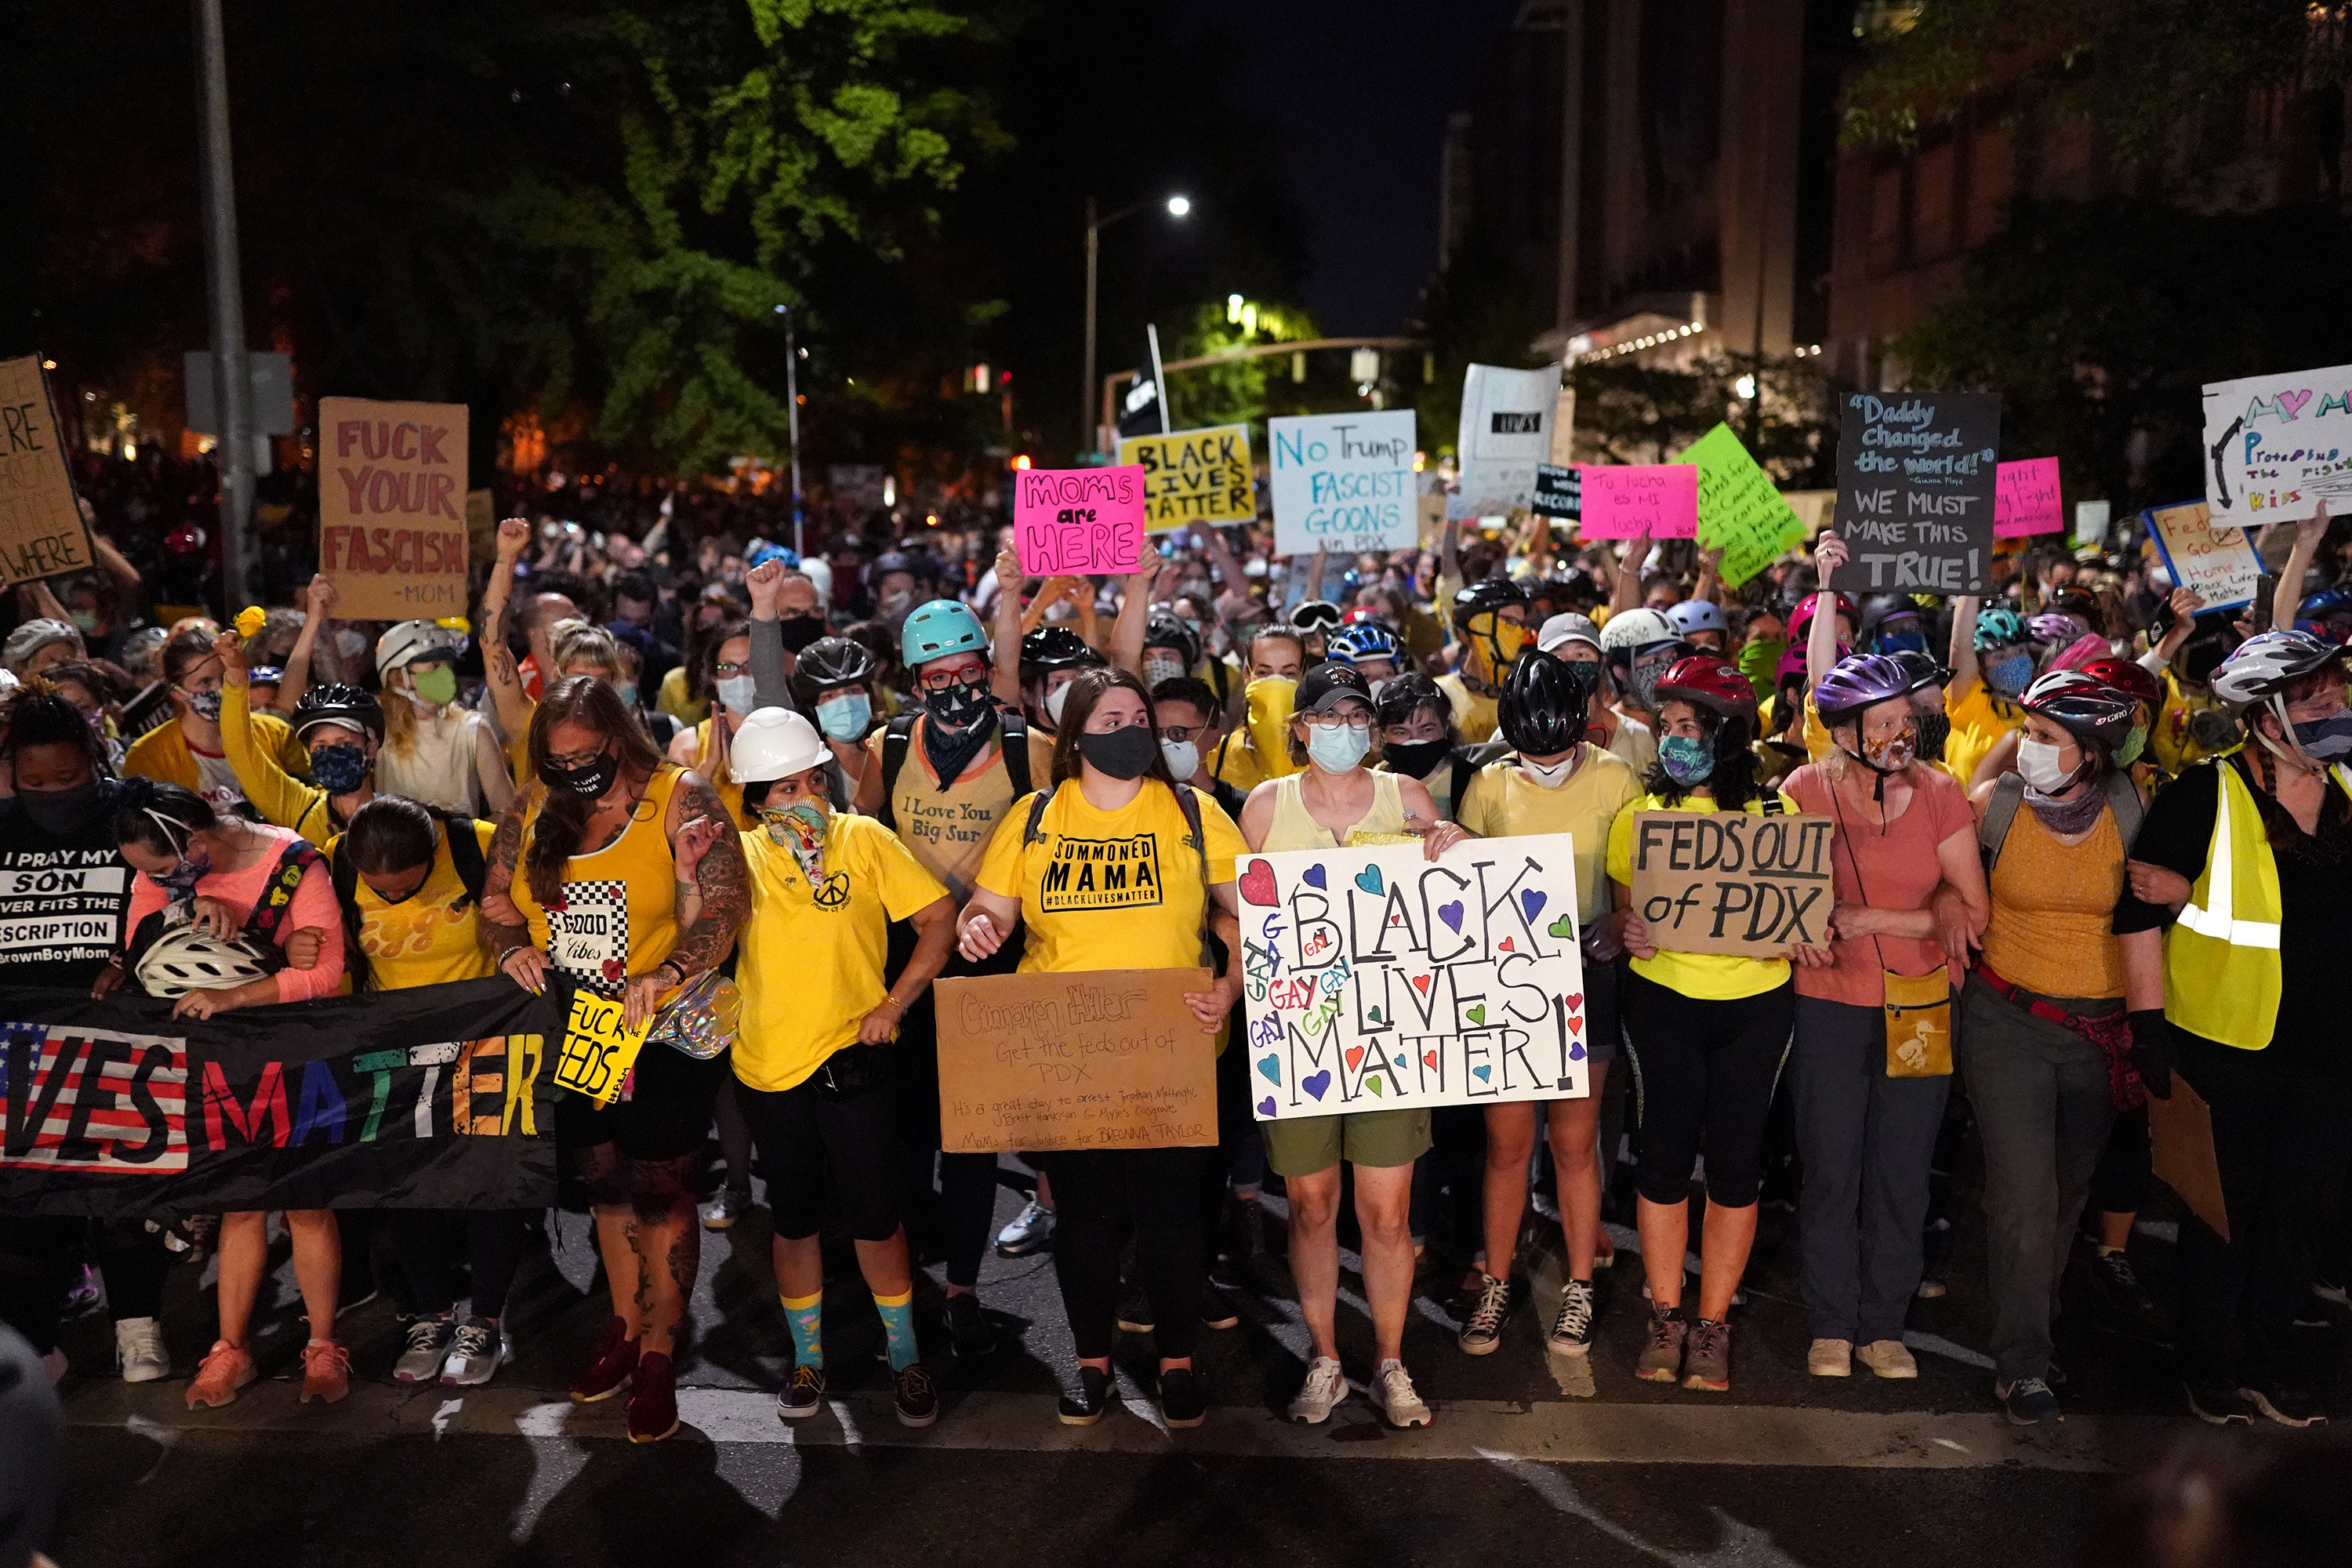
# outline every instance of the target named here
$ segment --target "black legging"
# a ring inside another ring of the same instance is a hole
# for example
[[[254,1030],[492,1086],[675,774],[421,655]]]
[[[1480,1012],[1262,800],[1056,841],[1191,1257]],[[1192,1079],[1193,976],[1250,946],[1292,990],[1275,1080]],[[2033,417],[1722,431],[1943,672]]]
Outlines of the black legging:
[[[2145,1106],[2117,1113],[2092,1179],[2087,1208],[2095,1213],[2136,1214],[2146,1204],[2153,1179],[2148,1113]]]
[[[95,1258],[105,1284],[110,1315],[114,1321],[159,1316],[170,1257],[159,1239],[139,1221],[94,1222],[77,1217],[24,1216],[0,1218],[0,1321],[18,1331],[40,1355],[55,1350],[74,1247],[90,1231]]]
[[[436,1315],[450,1313],[456,1301],[456,1283],[451,1260],[456,1242],[462,1237],[471,1276],[471,1314],[490,1320],[501,1317],[526,1245],[530,1210],[400,1210],[393,1213],[391,1224],[394,1246],[417,1312]]]
[[[933,1211],[932,1161],[937,1158],[939,1228],[945,1252],[948,1284],[968,1289],[976,1285],[980,1266],[990,1242],[997,1193],[998,1157],[994,1152],[941,1152],[936,1016],[933,989],[927,987],[903,1016],[893,1068],[897,1104],[900,1212],[913,1226]],[[951,954],[942,977],[1013,973],[1022,946],[1017,933],[996,954],[976,965]],[[893,924],[887,973],[895,979],[914,950],[911,925]]]
[[[1119,1257],[1123,1239],[1132,1226],[1142,1285],[1152,1309],[1158,1354],[1166,1359],[1192,1356],[1198,1337],[1207,1268],[1199,1199],[1202,1166],[1213,1152],[1205,1147],[1164,1149],[1058,1151],[1050,1159],[1057,1222],[1054,1265],[1078,1359],[1097,1359],[1111,1355],[1120,1280]]]
[[[1642,1152],[1637,1181],[1642,1195],[1656,1205],[1683,1204],[1703,1143],[1706,1159],[1706,1186],[1710,1202],[1730,1209],[1756,1203],[1760,1184],[1764,1132],[1777,1079],[1793,1035],[1794,991],[1792,980],[1758,995],[1728,1000],[1693,999],[1629,970],[1621,999],[1635,1074]]]

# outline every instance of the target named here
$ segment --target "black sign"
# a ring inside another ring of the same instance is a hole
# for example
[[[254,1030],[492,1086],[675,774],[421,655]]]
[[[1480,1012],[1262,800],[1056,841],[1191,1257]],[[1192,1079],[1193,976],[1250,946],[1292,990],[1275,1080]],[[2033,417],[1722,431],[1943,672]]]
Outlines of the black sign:
[[[1849,394],[1843,413],[1834,526],[1851,551],[1849,563],[1833,575],[1831,587],[1857,593],[1984,594],[1990,586],[2000,418],[1999,397],[1984,394]]]
[[[1537,515],[1557,520],[1580,521],[1580,469],[1575,467],[1563,467],[1539,462],[1536,467],[1536,477],[1530,509]]]

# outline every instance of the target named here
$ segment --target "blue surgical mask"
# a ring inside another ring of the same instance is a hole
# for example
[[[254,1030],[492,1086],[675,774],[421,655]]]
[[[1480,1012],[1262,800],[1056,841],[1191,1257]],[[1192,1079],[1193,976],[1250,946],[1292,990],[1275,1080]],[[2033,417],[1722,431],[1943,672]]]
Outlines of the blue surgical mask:
[[[823,700],[816,705],[815,711],[819,728],[830,739],[846,742],[856,741],[865,735],[871,721],[871,702],[864,693],[847,692]]]
[[[624,705],[634,710],[638,705],[638,687],[634,683],[617,684],[614,689]]]
[[[2334,761],[2352,752],[2352,710],[2316,721],[2294,725],[2297,743],[2305,754],[2318,761]]]
[[[1660,763],[1670,778],[1685,786],[1699,784],[1710,778],[1715,767],[1715,759],[1710,743],[1705,740],[1670,734],[1658,740],[1657,750]]]
[[[752,677],[747,675],[724,678],[715,681],[715,691],[719,700],[728,710],[740,714],[750,712],[755,704],[756,682]]]
[[[347,795],[358,789],[368,774],[371,764],[365,752],[360,745],[334,744],[317,747],[310,752],[312,783],[331,795]]]
[[[1348,725],[1321,726],[1310,724],[1307,728],[1307,749],[1311,761],[1327,772],[1339,773],[1353,770],[1361,763],[1370,748],[1370,731]]]
[[[2021,652],[2001,658],[1983,668],[1984,679],[1993,691],[2005,698],[2014,698],[2022,693],[2033,678],[2034,661],[2032,654]]]

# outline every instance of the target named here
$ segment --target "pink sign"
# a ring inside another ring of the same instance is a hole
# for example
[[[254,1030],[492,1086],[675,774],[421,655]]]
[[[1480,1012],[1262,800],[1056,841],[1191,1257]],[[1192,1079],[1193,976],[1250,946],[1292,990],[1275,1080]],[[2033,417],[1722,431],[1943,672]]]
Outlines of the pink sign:
[[[1582,490],[1580,533],[1586,539],[1687,538],[1696,537],[1698,469],[1693,463],[1673,463],[1657,465],[1588,466],[1580,468]]]
[[[1018,559],[1024,571],[1033,575],[1126,574],[1136,570],[1147,540],[1145,468],[1139,464],[1073,469],[1016,470],[1013,515]]]
[[[2061,502],[2059,462],[2054,457],[1997,464],[1994,535],[2000,539],[2064,531],[2065,525]]]

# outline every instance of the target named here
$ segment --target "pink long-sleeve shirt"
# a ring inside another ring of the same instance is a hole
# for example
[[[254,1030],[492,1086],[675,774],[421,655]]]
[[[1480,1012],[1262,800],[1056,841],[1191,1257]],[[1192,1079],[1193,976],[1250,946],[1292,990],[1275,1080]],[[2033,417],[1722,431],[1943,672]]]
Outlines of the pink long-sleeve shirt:
[[[289,913],[278,928],[279,944],[297,929],[317,928],[323,937],[318,963],[309,970],[287,968],[275,974],[279,1002],[291,1002],[336,994],[342,980],[345,962],[343,925],[328,868],[323,860],[308,868],[296,891]],[[274,877],[287,842],[301,842],[301,836],[287,828],[263,826],[259,829],[273,841],[269,851],[243,871],[210,873],[196,884],[196,894],[230,905],[242,920],[247,919]],[[152,879],[141,874],[134,879],[126,929],[135,931],[145,917],[165,907],[166,893]]]

